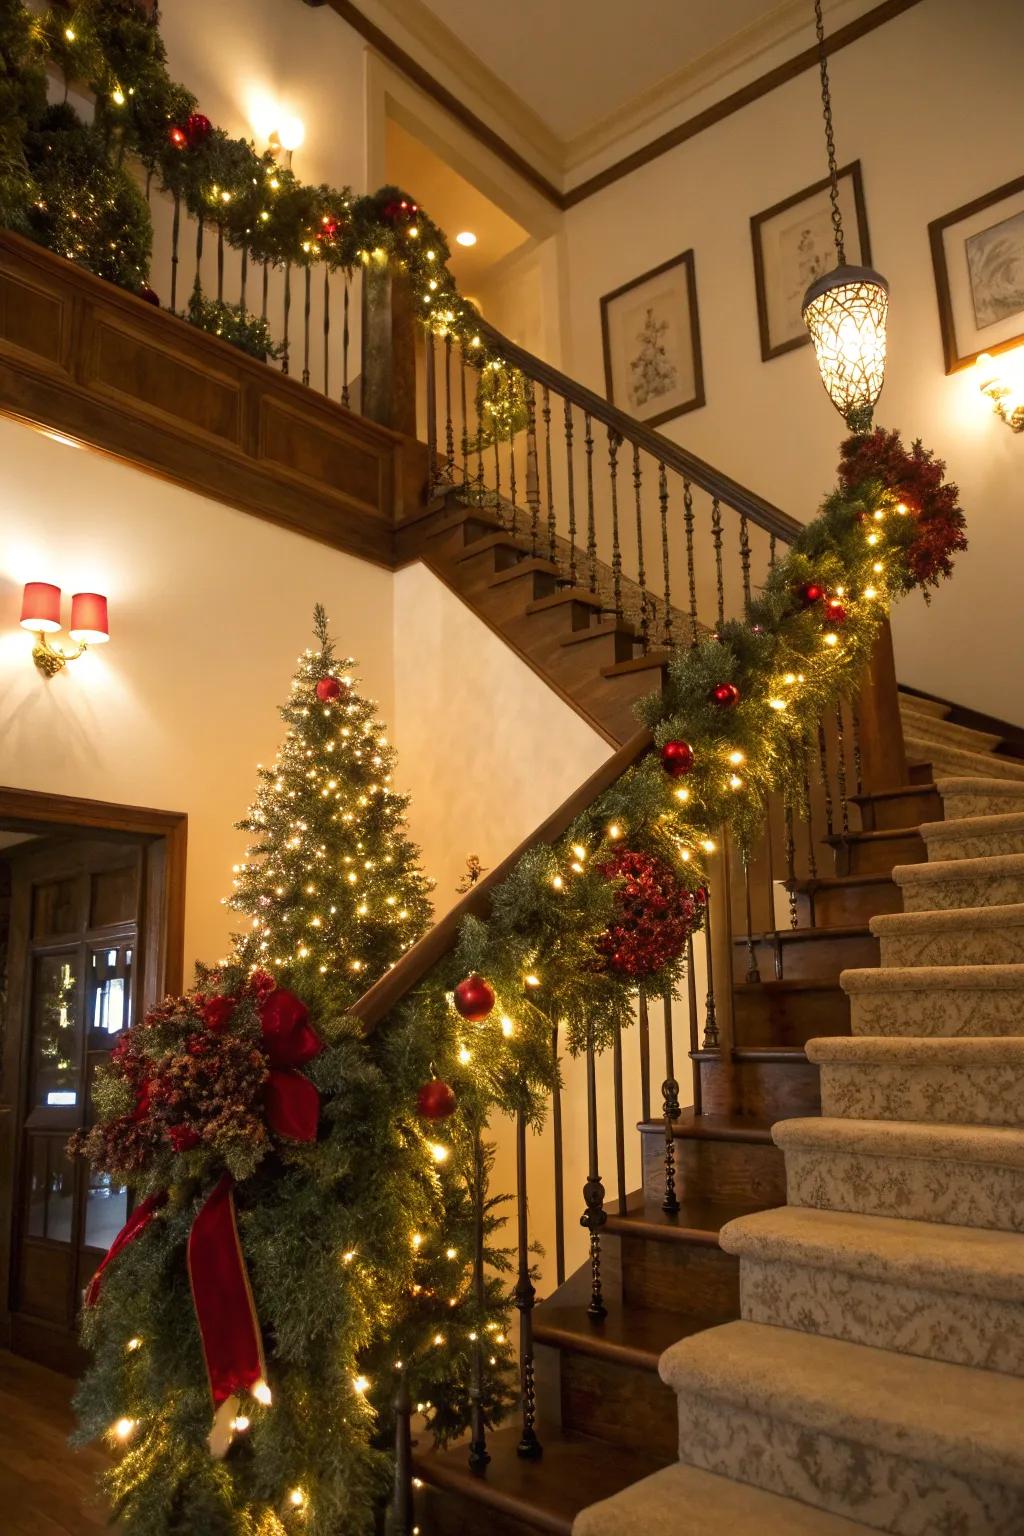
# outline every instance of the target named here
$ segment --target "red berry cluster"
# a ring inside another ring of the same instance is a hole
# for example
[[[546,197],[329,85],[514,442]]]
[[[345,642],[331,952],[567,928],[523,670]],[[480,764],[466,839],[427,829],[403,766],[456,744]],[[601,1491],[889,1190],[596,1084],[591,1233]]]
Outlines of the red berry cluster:
[[[667,861],[648,853],[625,849],[606,862],[595,867],[604,878],[620,882],[615,898],[618,916],[595,944],[603,959],[601,966],[639,981],[651,975],[680,957],[689,937],[700,925],[706,900],[702,892],[689,892]]]

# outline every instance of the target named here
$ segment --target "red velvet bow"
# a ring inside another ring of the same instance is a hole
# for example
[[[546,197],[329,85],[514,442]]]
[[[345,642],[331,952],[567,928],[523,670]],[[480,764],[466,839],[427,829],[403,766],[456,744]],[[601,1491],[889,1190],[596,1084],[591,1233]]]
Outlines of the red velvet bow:
[[[313,1084],[296,1069],[313,1060],[323,1049],[323,1044],[308,1022],[308,1010],[298,997],[284,989],[277,989],[265,1000],[260,1009],[263,1047],[268,1057],[270,1072],[265,1091],[265,1110],[270,1127],[280,1136],[293,1141],[313,1141],[316,1137],[320,1105],[319,1094]]]

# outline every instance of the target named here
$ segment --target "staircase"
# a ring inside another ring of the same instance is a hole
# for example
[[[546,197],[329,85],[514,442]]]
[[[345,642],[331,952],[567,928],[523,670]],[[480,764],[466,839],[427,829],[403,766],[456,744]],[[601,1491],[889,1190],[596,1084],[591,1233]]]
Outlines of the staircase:
[[[602,1253],[608,1318],[596,1324],[587,1313],[591,1280],[586,1266],[536,1307],[533,1326],[541,1400],[549,1402],[541,1462],[518,1459],[518,1426],[492,1435],[486,1475],[470,1472],[463,1448],[416,1452],[420,1530],[442,1536],[469,1529],[610,1536],[723,1530],[850,1536],[869,1530],[1008,1536],[1024,1523],[940,1524],[950,1511],[982,1519],[955,1479],[982,1482],[984,1456],[1003,1478],[1024,1463],[1008,1414],[1024,1411],[1018,1306],[1024,1295],[1021,1238],[984,1226],[1024,1226],[1020,1173],[1000,1163],[1010,1138],[1024,1167],[1016,1123],[1024,1044],[1012,1038],[1024,986],[1024,762],[1000,750],[1001,739],[947,722],[949,707],[902,694],[899,707],[913,742],[909,785],[852,797],[853,827],[819,841],[838,873],[793,881],[799,926],[733,938],[733,1046],[692,1050],[698,1106],[672,1121],[672,1163],[680,1210],[666,1215],[666,1121],[642,1120],[644,1188],[609,1210]],[[966,752],[985,761],[985,777],[937,777],[930,762]],[[1001,1485],[978,1496],[1003,1511],[1010,1496]],[[747,980],[751,939],[766,979]],[[781,980],[771,970],[778,943],[785,949]]]

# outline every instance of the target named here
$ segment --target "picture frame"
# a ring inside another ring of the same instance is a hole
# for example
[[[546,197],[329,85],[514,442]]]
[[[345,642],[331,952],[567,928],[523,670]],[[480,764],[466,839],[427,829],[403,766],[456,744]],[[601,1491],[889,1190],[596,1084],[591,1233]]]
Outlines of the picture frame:
[[[600,304],[606,389],[608,401],[653,428],[706,404],[695,272],[694,250],[689,249],[601,297]]]
[[[982,353],[996,354],[1024,341],[1024,175],[998,187],[928,224],[928,229],[935,279],[946,374],[951,374],[974,363]]]
[[[830,199],[830,177],[826,177],[751,217],[750,223],[761,356],[765,362],[812,343],[801,316],[803,296],[812,282],[837,265]],[[838,171],[840,206],[843,216],[847,261],[851,265],[870,266],[871,254],[861,164],[857,159]]]

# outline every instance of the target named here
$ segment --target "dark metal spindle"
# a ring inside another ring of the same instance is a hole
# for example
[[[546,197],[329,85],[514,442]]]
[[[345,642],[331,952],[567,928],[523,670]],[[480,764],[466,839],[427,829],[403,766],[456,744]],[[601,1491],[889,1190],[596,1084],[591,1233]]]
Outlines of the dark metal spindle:
[[[612,533],[612,565],[614,610],[617,618],[622,618],[621,588],[622,584],[622,566],[619,527],[617,469],[618,465],[618,453],[622,440],[613,428],[608,428],[609,448],[609,462],[611,493]]]
[[[690,1051],[695,1053],[699,1048],[699,1012],[697,996],[693,940],[691,935],[687,940],[686,974]],[[693,1062],[693,1108],[696,1116],[702,1113],[702,1084],[699,1063]]]
[[[664,1023],[665,1064],[666,1075],[663,1087],[663,1105],[665,1148],[665,1194],[661,1208],[668,1214],[676,1214],[680,1208],[676,1192],[675,1145],[674,1123],[680,1117],[679,1086],[675,1074],[672,1006],[671,991],[667,990],[663,997]]]
[[[491,1458],[487,1449],[485,1417],[483,1398],[484,1382],[484,1339],[482,1322],[485,1308],[484,1245],[485,1161],[481,1124],[475,1125],[473,1169],[474,1242],[473,1282],[478,1321],[472,1353],[469,1392],[471,1423],[471,1437],[468,1461],[470,1469],[477,1474],[483,1473]]]
[[[791,928],[796,929],[798,925],[797,900],[795,891],[796,869],[795,858],[796,852],[794,816],[794,805],[788,797],[785,803],[785,851],[787,875],[786,880]]]
[[[270,263],[268,259],[264,259],[262,268],[261,318],[265,322],[268,316],[269,284]]]
[[[436,404],[436,373],[435,340],[433,330],[427,329],[424,340],[425,352],[425,401],[428,462],[429,490],[432,495],[436,479],[437,439]]]
[[[411,1421],[412,1407],[406,1366],[398,1367],[398,1384],[394,1400],[395,1424],[395,1457],[392,1505],[388,1524],[389,1536],[412,1536],[414,1517]]]
[[[717,599],[717,620],[719,627],[723,624],[725,615],[724,608],[724,594],[722,544],[722,526],[721,511],[718,497],[714,497],[712,504],[712,533],[716,573]]]
[[[707,990],[705,1004],[705,1028],[703,1046],[705,1050],[716,1049],[720,1046],[714,983],[711,920],[711,899],[708,891],[704,917],[704,926],[707,974]]]
[[[531,558],[537,558],[540,520],[540,489],[536,424],[536,409],[534,384],[531,378],[526,385],[527,441],[526,497],[529,512]]]
[[[170,307],[172,311],[176,310],[181,212],[181,201],[180,194],[175,193],[173,203],[172,233],[171,274]]]
[[[807,827],[808,855],[808,865],[809,877],[813,880],[817,878],[817,867],[812,814],[812,807],[808,759],[809,754],[805,744],[803,766],[803,778],[802,785],[803,803],[802,808]]]
[[[751,551],[748,520],[746,514],[740,514],[739,539],[743,593],[745,609],[749,608],[751,601]]]
[[[515,374],[510,368],[506,375],[506,395],[508,406],[509,460],[509,483],[511,507],[511,530],[514,535],[518,530],[517,480],[515,450],[516,418],[515,407]]]
[[[625,1157],[625,1129],[622,1046],[621,1027],[616,1020],[613,1035],[613,1081],[616,1152],[616,1170],[618,1207],[620,1216],[625,1214],[627,1207],[627,1199]]]
[[[690,481],[684,481],[684,517],[688,579],[689,605],[689,612],[691,632],[691,645],[696,646],[698,639],[697,605],[694,552],[694,515],[692,489]]]
[[[573,450],[574,430],[571,401],[564,399],[564,418],[567,466],[567,494],[569,553],[568,579],[571,587],[577,587],[576,537],[576,518]]]
[[[649,1013],[647,997],[645,988],[641,987],[639,991],[638,1004],[638,1029],[640,1060],[641,1092],[641,1119],[646,1122],[650,1119],[651,1109],[651,1071],[650,1048]]]
[[[287,375],[290,368],[289,329],[291,302],[291,279],[292,267],[291,263],[285,263],[283,323],[281,371]]]
[[[455,444],[452,408],[452,386],[451,377],[452,345],[451,332],[446,329],[444,335],[444,376],[445,398],[445,479],[448,484],[454,483],[455,475]]]
[[[841,701],[836,706],[835,714],[837,749],[837,779],[839,794],[842,831],[844,835],[849,833],[849,810],[847,792],[847,773],[845,739],[845,725]]]
[[[776,979],[782,979],[783,969],[782,945],[778,930],[775,913],[775,877],[771,811],[771,804],[766,800],[764,806],[765,846],[767,890],[767,904],[768,928],[773,937],[774,955],[774,967]]]
[[[476,469],[475,490],[473,499],[476,505],[483,506],[486,500],[484,457],[484,421],[483,398],[478,379],[475,393],[476,439],[477,464]]]
[[[466,380],[467,360],[465,343],[461,342],[459,374],[460,382],[460,402],[462,429],[461,436],[462,484],[465,489],[469,487],[469,424],[467,404],[467,384]]]
[[[769,539],[769,570],[773,570],[776,564],[777,556],[777,541],[776,534],[772,532]]]
[[[759,983],[761,979],[753,933],[753,922],[749,850],[745,847],[740,851],[744,882],[747,964],[745,979],[747,983]]]
[[[856,794],[859,796],[863,794],[862,763],[860,725],[860,718],[858,706],[854,704],[852,710],[853,757]]]
[[[584,1190],[585,1210],[579,1223],[588,1230],[590,1242],[591,1294],[587,1312],[592,1321],[601,1321],[608,1313],[604,1304],[601,1275],[601,1230],[607,1222],[607,1216],[604,1207],[605,1192],[599,1170],[596,1070],[596,1059],[592,1027],[588,1029],[586,1053],[587,1073],[587,1103],[589,1171]]]
[[[670,549],[668,525],[668,512],[669,498],[667,474],[665,466],[662,462],[659,466],[659,509],[661,534],[664,593],[664,607],[662,637],[662,643],[667,648],[671,648],[673,641],[673,624],[670,583]]]
[[[556,524],[552,467],[551,414],[549,387],[545,384],[542,389],[542,417],[544,424],[546,497],[547,501],[547,527],[548,559],[554,564],[556,560]]]
[[[647,609],[648,603],[644,557],[643,532],[642,477],[639,445],[633,444],[633,471],[638,569],[638,580],[640,588],[640,640],[642,653],[646,654],[649,647],[649,625]]]
[[[323,392],[329,396],[329,376],[330,360],[329,347],[331,323],[330,306],[330,269],[325,264],[324,273],[323,318]]]
[[[249,259],[249,249],[247,244],[243,244],[240,255],[240,284],[239,289],[240,297],[239,301],[242,312],[246,312],[247,304],[247,282]]]
[[[218,222],[217,231],[217,302],[223,302],[224,292],[224,238],[223,227]]]
[[[593,471],[594,442],[591,416],[588,411],[584,416],[585,428],[586,472],[587,494],[587,544],[588,586],[591,593],[596,594],[598,589],[597,570],[597,543]]]
[[[558,1043],[558,1024],[552,1027],[552,1129],[554,1156],[555,1210],[556,1279],[559,1286],[564,1283],[566,1273],[565,1246],[563,1135],[560,1070]]]
[[[542,1447],[536,1433],[536,1393],[532,1317],[536,1296],[530,1270],[530,1262],[527,1181],[527,1116],[521,1111],[517,1115],[516,1130],[518,1273],[513,1299],[520,1316],[520,1364],[522,1431],[517,1447],[517,1456],[529,1460],[538,1459],[542,1454]]]
[[[311,295],[312,273],[310,264],[306,264],[304,271],[304,286],[303,335],[304,341],[302,383],[308,387],[310,380],[311,310]]]
[[[204,220],[200,217],[197,222],[195,253],[196,267],[194,285],[194,293],[199,296],[202,292],[202,264],[204,241]]]
[[[341,402],[346,407],[350,405],[349,371],[350,325],[350,279],[347,272],[344,279],[343,292],[342,362],[342,379]]]
[[[827,751],[826,735],[823,721],[819,719],[817,733],[821,778],[824,800],[824,807],[827,836],[831,837],[833,833],[833,807]]]

